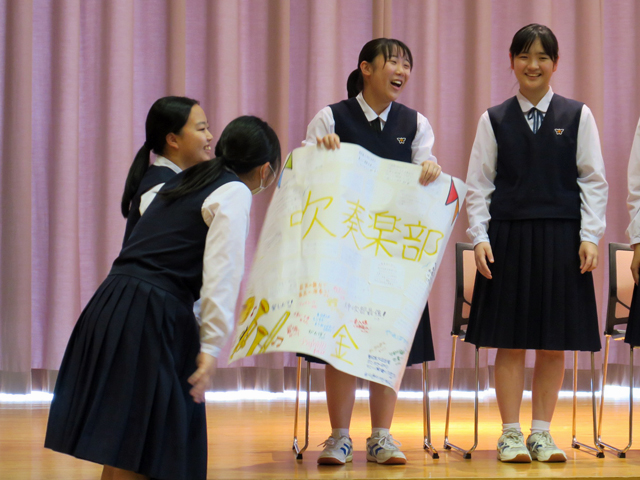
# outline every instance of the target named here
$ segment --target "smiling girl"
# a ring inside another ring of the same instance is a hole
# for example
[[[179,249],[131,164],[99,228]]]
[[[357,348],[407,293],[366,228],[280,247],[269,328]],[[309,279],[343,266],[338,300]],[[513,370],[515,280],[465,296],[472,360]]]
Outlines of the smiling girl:
[[[211,142],[212,138],[205,113],[196,100],[187,97],[169,96],[158,99],[152,106],[147,116],[145,128],[146,140],[135,156],[127,177],[121,203],[122,214],[127,220],[123,244],[127,240],[142,214],[162,185],[176,174],[196,164],[211,159]],[[150,166],[150,155],[153,151],[157,155],[154,163]]]
[[[396,39],[378,38],[366,43],[359,54],[358,68],[351,73],[347,82],[348,99],[324,108],[315,116],[308,126],[305,145],[317,144],[328,149],[339,148],[341,141],[357,144],[383,158],[421,165],[422,171],[416,181],[426,185],[437,178],[441,169],[432,153],[434,138],[433,130],[425,117],[416,111],[396,102],[409,80],[413,64],[412,54],[405,44]],[[340,465],[351,461],[353,448],[349,432],[350,423],[355,400],[356,378],[326,364],[325,371],[327,402],[332,432],[317,463]],[[405,464],[406,458],[389,432],[392,421],[397,398],[393,389],[373,382],[369,383],[372,432],[366,443],[367,461],[383,464]],[[434,355],[428,309],[426,305],[415,337],[408,364],[434,360]]]
[[[498,458],[503,462],[566,461],[566,454],[556,446],[550,435],[550,425],[563,379],[565,350],[599,351],[600,343],[595,295],[591,271],[598,266],[598,242],[604,233],[608,189],[597,128],[593,115],[586,105],[553,93],[549,82],[558,65],[558,43],[552,31],[544,25],[530,24],[515,33],[510,49],[511,67],[519,83],[518,95],[486,111],[480,119],[469,162],[467,208],[470,227],[467,232],[474,244],[477,273],[466,341],[481,347],[498,347],[495,365],[495,388],[504,431],[498,442]],[[525,445],[519,419],[524,383],[525,354],[530,348],[536,355],[532,387],[532,427]]]

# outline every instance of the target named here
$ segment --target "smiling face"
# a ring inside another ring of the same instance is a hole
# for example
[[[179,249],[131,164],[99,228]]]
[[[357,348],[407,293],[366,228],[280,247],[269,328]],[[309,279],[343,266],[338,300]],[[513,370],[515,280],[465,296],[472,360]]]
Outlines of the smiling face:
[[[549,54],[545,51],[539,38],[537,38],[531,45],[529,49],[514,56],[510,54],[511,63],[511,67],[518,81],[521,93],[535,106],[540,101],[548,91],[551,77],[557,68],[557,60],[554,62]]]
[[[175,139],[175,143],[178,147],[177,152],[184,167],[187,168],[203,161],[211,160],[211,141],[213,138],[208,129],[209,125],[205,114],[202,108],[198,105],[194,105],[191,110],[188,121],[182,128],[178,134],[173,134]]]
[[[386,109],[391,102],[396,100],[404,88],[410,77],[411,71],[411,64],[409,58],[395,50],[386,62],[383,54],[377,55],[372,62],[363,61],[360,67],[362,71],[364,83],[363,95],[368,105],[370,106],[379,114]]]

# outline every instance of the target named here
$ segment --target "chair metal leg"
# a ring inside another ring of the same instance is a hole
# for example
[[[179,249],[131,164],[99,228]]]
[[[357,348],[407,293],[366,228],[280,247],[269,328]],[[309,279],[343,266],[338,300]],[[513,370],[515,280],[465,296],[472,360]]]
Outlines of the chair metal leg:
[[[572,432],[572,448],[579,449],[582,447],[595,453],[597,458],[604,458],[604,454],[603,449],[598,442],[597,431],[597,412],[595,387],[596,383],[595,374],[595,356],[594,352],[591,352],[591,383],[592,405],[593,438],[595,446],[588,445],[577,441],[576,435],[577,429],[577,374],[578,352],[574,350],[573,381],[573,409]]]
[[[431,440],[431,430],[430,407],[429,389],[428,368],[428,363],[424,361],[422,365],[423,381],[423,432],[424,436],[423,447],[428,453],[430,453],[433,459],[438,459],[439,455],[437,451],[434,447]]]
[[[607,335],[603,371],[602,390],[600,408],[600,415],[598,425],[598,429],[597,442],[602,449],[607,448],[615,452],[618,458],[626,458],[626,453],[632,445],[633,404],[634,372],[633,363],[633,346],[630,347],[630,376],[629,399],[629,415],[628,419],[629,433],[629,438],[628,445],[621,449],[608,444],[602,441],[602,425],[604,409],[604,394],[606,381],[609,349],[609,345],[611,336]]]
[[[476,346],[475,357],[475,387],[474,410],[474,444],[470,449],[466,450],[449,442],[449,425],[454,375],[455,363],[455,353],[457,336],[453,335],[453,343],[448,398],[445,425],[445,433],[444,448],[448,450],[453,449],[461,453],[462,453],[464,459],[471,459],[472,452],[477,448],[478,442],[478,421],[479,379],[479,350]]]
[[[454,378],[455,366],[455,361],[457,341],[458,335],[453,335],[451,364],[450,365],[450,376],[449,383],[447,404],[445,420],[445,430],[444,447],[442,448],[448,449],[452,449],[449,445],[449,432],[450,416],[452,400],[452,394]]]
[[[311,364],[307,360],[307,372],[306,397],[305,408],[306,412],[305,417],[305,442],[303,448],[299,448],[297,432],[298,434],[299,406],[299,401],[301,378],[301,368],[302,357],[298,357],[296,384],[296,394],[294,420],[294,429],[293,446],[292,448],[296,454],[296,459],[303,460],[303,452],[309,447],[309,425],[310,403],[310,386]]]

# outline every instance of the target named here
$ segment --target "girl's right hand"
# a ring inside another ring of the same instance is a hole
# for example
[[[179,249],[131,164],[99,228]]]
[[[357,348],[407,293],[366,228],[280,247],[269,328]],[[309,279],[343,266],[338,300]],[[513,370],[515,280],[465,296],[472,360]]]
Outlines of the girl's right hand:
[[[334,133],[327,135],[323,137],[317,137],[317,146],[323,146],[329,150],[340,149],[340,139],[338,135]]]
[[[633,258],[631,264],[631,270],[634,281],[637,286],[640,280],[640,276],[639,272],[640,268],[640,244],[631,245],[634,250]]]
[[[492,279],[492,275],[487,262],[494,263],[494,258],[492,252],[491,246],[489,242],[481,242],[474,247],[475,259],[477,269],[482,275],[488,279]]]

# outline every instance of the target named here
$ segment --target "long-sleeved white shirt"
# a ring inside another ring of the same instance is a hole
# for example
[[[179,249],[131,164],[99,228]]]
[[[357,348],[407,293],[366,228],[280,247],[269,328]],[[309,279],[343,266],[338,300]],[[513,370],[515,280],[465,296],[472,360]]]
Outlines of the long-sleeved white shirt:
[[[580,189],[581,209],[581,226],[580,235],[581,241],[588,241],[597,244],[604,234],[606,224],[605,217],[608,192],[608,185],[605,179],[605,169],[597,127],[591,111],[585,104],[582,109],[578,131],[576,159],[578,174],[577,182]],[[488,228],[491,217],[489,211],[496,173],[497,157],[497,143],[488,112],[484,112],[480,119],[470,158],[466,182],[468,187],[467,202],[467,211],[470,225],[467,232],[474,246],[481,242],[489,242]],[[533,119],[528,119],[526,113],[535,106],[518,92],[517,99],[529,125],[533,130]],[[545,115],[553,95],[552,88],[535,107]]]
[[[640,243],[640,119],[639,121],[636,130],[632,146],[628,167],[628,207],[630,218],[630,222],[627,233],[630,239],[630,243],[633,245]]]
[[[425,161],[429,160],[437,163],[437,159],[432,152],[434,141],[434,134],[431,126],[426,118],[417,111],[417,127],[416,134],[411,146],[411,153],[412,163],[420,165]],[[320,110],[311,121],[308,126],[307,131],[306,138],[302,145],[316,145],[318,136],[321,138],[329,134],[335,133],[335,122],[332,109],[328,106]],[[355,97],[369,122],[370,122],[379,116],[380,120],[381,129],[384,129],[391,108],[391,104],[379,115],[367,104],[361,92]]]
[[[139,210],[141,216],[144,213],[157,193],[162,187],[165,183],[160,183],[144,193],[141,197],[140,205]],[[153,164],[155,166],[161,167],[165,167],[169,168],[177,174],[181,172],[181,168],[172,162],[168,159],[162,156],[157,156]]]
[[[249,231],[252,194],[243,182],[233,181],[225,184],[215,190],[205,199],[201,208],[202,217],[208,227],[203,260],[203,282],[200,294],[200,310],[199,314],[201,351],[217,358],[234,325],[234,313],[244,269],[244,256],[246,239]],[[157,193],[150,190],[149,205]]]

